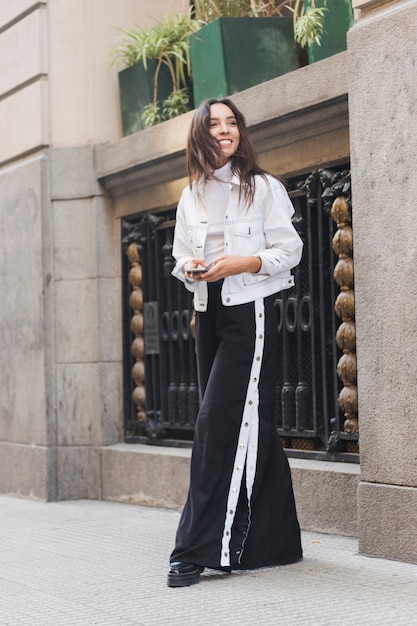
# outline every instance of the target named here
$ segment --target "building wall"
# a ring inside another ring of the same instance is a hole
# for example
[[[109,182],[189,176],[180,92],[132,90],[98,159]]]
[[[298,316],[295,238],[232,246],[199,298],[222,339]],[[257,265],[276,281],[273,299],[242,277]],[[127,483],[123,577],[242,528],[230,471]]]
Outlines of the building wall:
[[[93,145],[76,148],[53,148],[49,150],[49,163],[51,175],[51,195],[53,230],[55,366],[57,473],[57,498],[62,499],[82,497],[99,498],[101,489],[100,474],[100,446],[119,441],[121,434],[121,341],[119,301],[120,275],[118,247],[119,243],[119,225],[114,217],[110,201],[99,188],[95,179]]]
[[[117,68],[109,68],[109,52],[117,34],[115,28],[150,22],[151,13],[157,18],[170,11],[184,10],[184,0],[167,0],[150,3],[140,0],[120,0],[116,3],[97,0],[47,0],[5,0],[0,3],[0,211],[1,254],[0,287],[3,295],[0,305],[0,344],[1,388],[0,411],[0,491],[45,499],[101,496],[100,446],[121,440],[121,364],[119,224],[106,193],[97,185],[93,144],[121,138],[121,121],[117,93]]]
[[[150,3],[145,0],[120,0],[116,2],[97,0],[47,0],[43,1],[25,0],[2,0],[0,8],[0,135],[9,139],[0,143],[0,164],[47,146],[79,146],[87,143],[114,140],[122,137],[117,84],[117,67],[109,67],[109,53],[117,37],[117,28],[130,27],[136,23],[144,25],[167,13],[186,10],[186,0],[160,0]]]
[[[417,345],[417,325],[415,265],[417,258],[417,245],[414,229],[417,182],[414,165],[417,157],[417,51],[415,43],[417,24],[417,2],[398,2],[363,14],[349,34],[350,83],[349,91],[352,173],[357,343],[361,460],[361,482],[359,487],[360,549],[366,553],[417,561],[417,453],[415,443]]]
[[[49,327],[53,322],[53,289],[51,267],[51,236],[50,219],[51,209],[48,191],[47,159],[41,155],[3,168],[0,172],[0,269],[0,291],[2,295],[0,307],[0,374],[1,380],[0,409],[0,490],[47,499],[50,494],[54,494],[53,474],[50,470],[53,459],[47,448],[54,442],[54,371]]]

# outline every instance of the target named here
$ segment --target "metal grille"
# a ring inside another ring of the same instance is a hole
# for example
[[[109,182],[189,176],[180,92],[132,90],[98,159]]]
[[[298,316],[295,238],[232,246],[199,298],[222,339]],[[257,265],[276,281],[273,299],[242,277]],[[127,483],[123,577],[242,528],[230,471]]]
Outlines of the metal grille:
[[[336,400],[341,386],[336,370],[340,352],[334,339],[340,321],[333,311],[338,289],[333,277],[335,262],[332,240],[336,227],[330,215],[331,188],[339,179],[348,180],[348,169],[314,171],[310,176],[289,181],[289,193],[295,207],[294,224],[304,242],[303,259],[295,271],[295,287],[278,294],[275,302],[279,340],[279,371],[276,390],[277,401],[276,422],[278,431],[289,455],[322,458],[335,458],[356,461],[357,435],[347,435],[340,431],[343,420]],[[175,210],[141,217],[123,222],[122,242],[124,298],[124,355],[125,441],[144,441],[169,445],[185,445],[191,441],[199,404],[193,336],[190,327],[192,312],[192,296],[179,281],[172,277],[172,241],[175,222]],[[137,243],[143,275],[142,285],[144,308],[146,419],[139,422],[132,398],[133,391],[130,319],[127,247],[132,242]],[[147,325],[146,311],[153,310],[154,322]]]

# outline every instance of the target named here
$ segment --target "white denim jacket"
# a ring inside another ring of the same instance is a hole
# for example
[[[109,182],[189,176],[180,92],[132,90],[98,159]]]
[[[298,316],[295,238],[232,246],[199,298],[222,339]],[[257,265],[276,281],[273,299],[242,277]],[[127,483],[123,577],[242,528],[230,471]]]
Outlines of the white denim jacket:
[[[245,206],[243,197],[239,200],[240,179],[234,174],[230,184],[231,191],[225,214],[224,229],[224,253],[229,255],[261,257],[262,265],[259,273],[246,273],[225,277],[222,288],[222,303],[227,306],[238,305],[269,296],[293,285],[295,280],[289,271],[300,262],[303,244],[291,221],[294,209],[286,191],[281,182],[269,175],[265,178],[259,175],[255,175],[255,188],[254,201],[249,207]],[[197,311],[206,311],[208,295],[207,283],[187,279],[184,274],[184,265],[193,258],[204,259],[204,248],[208,227],[207,212],[204,202],[204,182],[200,185],[187,186],[183,191],[177,210],[173,249],[173,253],[176,263],[172,273],[175,277],[184,282],[188,290],[194,292],[194,306]]]

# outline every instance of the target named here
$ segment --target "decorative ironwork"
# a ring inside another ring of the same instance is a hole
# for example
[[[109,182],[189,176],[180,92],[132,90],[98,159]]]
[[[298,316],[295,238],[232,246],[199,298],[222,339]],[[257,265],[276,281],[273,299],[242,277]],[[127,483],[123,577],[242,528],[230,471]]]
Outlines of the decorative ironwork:
[[[131,375],[128,387],[132,387],[132,380],[135,386],[130,394],[131,398],[130,403],[125,392],[125,412],[127,407],[131,415],[132,401],[137,410],[134,422],[138,428],[143,425],[146,436],[153,440],[166,436],[157,412],[148,408],[146,400],[147,395],[146,388],[151,389],[151,397],[154,393],[152,381],[150,376],[152,369],[148,369],[146,362],[147,358],[145,349],[144,332],[145,328],[143,311],[144,305],[149,303],[149,278],[145,281],[147,287],[143,285],[142,257],[145,257],[145,267],[149,265],[146,261],[147,252],[160,219],[155,216],[146,216],[136,223],[123,222],[122,245],[130,262],[131,268],[128,274],[128,280],[132,290],[129,296],[129,303],[133,313],[130,320],[125,307],[125,328],[127,323],[134,338],[131,347],[131,354],[135,361],[131,370]],[[125,381],[127,377],[125,373]]]
[[[334,233],[334,224],[323,198],[323,172],[316,171],[306,178],[293,182],[289,190],[289,194],[295,207],[294,224],[304,242],[303,259],[295,271],[295,287],[279,294],[276,301],[278,317],[278,333],[281,344],[277,390],[277,427],[287,449],[291,448],[291,455],[304,456],[304,451],[318,452],[326,450],[330,434],[330,425],[338,411],[337,398],[339,387],[336,371],[338,352],[334,339],[337,328],[337,321],[333,311],[335,295],[335,285],[332,273],[335,261],[332,240]]]
[[[131,266],[128,279],[132,289],[129,299],[129,303],[132,309],[133,313],[130,324],[130,329],[134,337],[131,347],[131,351],[135,361],[133,366],[131,375],[136,385],[132,393],[132,399],[137,409],[137,418],[139,422],[144,422],[146,418],[145,408],[146,406],[146,398],[144,382],[145,378],[144,353],[143,318],[142,268],[140,263],[140,259],[138,247],[136,243],[130,243],[127,249],[127,256],[130,262]]]
[[[338,397],[339,405],[344,414],[343,432],[349,434],[355,434],[359,432],[358,417],[358,395],[357,388],[356,341],[354,291],[353,237],[351,225],[350,202],[350,179],[346,177],[337,181],[332,190],[336,196],[331,207],[331,214],[336,223],[338,228],[333,239],[333,247],[339,258],[334,270],[335,280],[341,290],[335,302],[335,312],[343,320],[336,335],[336,341],[343,354],[339,360],[337,368],[337,372],[344,385]]]
[[[295,208],[294,224],[304,242],[303,260],[295,270],[295,287],[278,294],[275,302],[280,349],[276,392],[277,400],[276,424],[278,432],[290,455],[330,459],[337,452],[338,458],[355,459],[346,452],[356,449],[357,437],[352,422],[356,415],[353,395],[356,389],[350,367],[354,358],[354,317],[344,313],[340,324],[333,305],[353,296],[353,270],[350,226],[346,214],[340,211],[348,201],[349,171],[340,169],[314,171],[310,176],[292,180],[288,189]],[[133,316],[141,314],[144,304],[150,304],[158,312],[159,345],[147,355],[142,342],[140,351],[129,354],[127,347],[133,332],[135,342],[137,338],[130,322],[131,311],[125,306],[125,440],[155,442],[162,438],[164,444],[181,445],[191,441],[199,405],[192,320],[192,296],[179,281],[172,277],[172,243],[176,212],[172,210],[154,216],[146,215],[123,223],[123,258],[141,267],[143,272],[141,308],[132,306]],[[132,406],[130,386],[144,383],[146,400],[145,421],[141,404],[140,421]],[[129,250],[133,240],[137,246],[137,259]],[[133,367],[137,367],[136,378],[132,379]],[[144,367],[140,372],[138,354]],[[343,295],[337,295],[337,282]],[[132,293],[140,288],[135,282]],[[157,338],[152,336],[153,346]]]

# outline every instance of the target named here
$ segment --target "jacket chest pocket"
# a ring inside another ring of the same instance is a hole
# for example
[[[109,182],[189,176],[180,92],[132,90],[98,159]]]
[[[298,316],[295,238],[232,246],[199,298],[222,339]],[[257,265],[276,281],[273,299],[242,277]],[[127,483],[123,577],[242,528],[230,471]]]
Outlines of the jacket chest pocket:
[[[206,225],[197,224],[195,225],[188,225],[188,238],[192,245],[194,251],[196,255],[202,258],[202,251],[204,248],[207,230]]]
[[[249,219],[245,220],[239,220],[233,224],[233,234],[237,253],[242,256],[249,256],[258,252],[262,248],[263,236],[262,222],[261,219]]]

